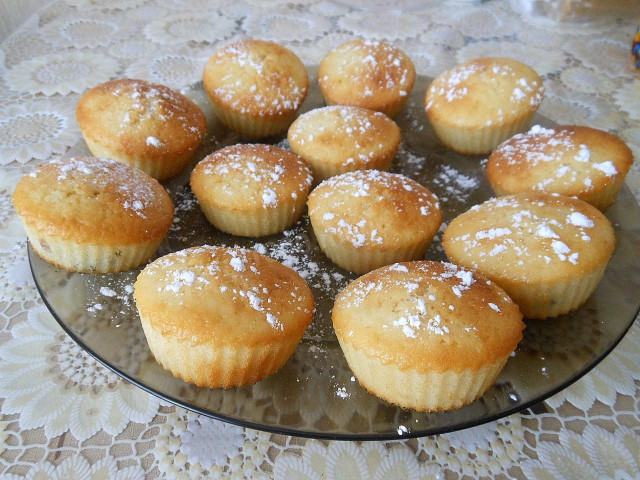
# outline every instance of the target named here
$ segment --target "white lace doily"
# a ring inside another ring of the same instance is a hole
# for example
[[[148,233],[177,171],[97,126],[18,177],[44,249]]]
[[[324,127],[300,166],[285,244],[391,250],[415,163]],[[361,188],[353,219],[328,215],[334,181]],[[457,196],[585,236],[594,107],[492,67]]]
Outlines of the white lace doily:
[[[188,42],[205,43],[211,43],[229,38],[235,32],[237,27],[235,19],[230,18],[218,11],[206,11],[171,15],[154,19],[144,29],[144,34],[150,40],[160,44],[169,45],[181,45]]]
[[[95,85],[106,81],[114,77],[120,69],[119,62],[96,51],[78,50],[71,50],[61,53],[54,53],[49,55],[39,56],[22,62],[7,70],[5,74],[5,80],[9,88],[15,91],[50,96],[56,94],[67,95],[73,92],[80,93]]]
[[[245,32],[251,32],[251,36],[257,38],[278,42],[289,42],[293,41],[302,42],[315,40],[327,34],[332,28],[332,22],[328,18],[313,13],[281,8],[275,9],[271,8],[266,10],[253,9],[242,22],[242,27]]]
[[[82,137],[75,121],[74,108],[72,102],[55,99],[39,99],[37,100],[25,100],[5,105],[3,109],[3,114],[0,118],[0,165],[4,165],[14,162],[25,163],[33,159],[40,160],[47,160],[54,154],[62,154]]]
[[[225,424],[165,403],[124,381],[90,357],[63,332],[41,302],[29,271],[24,233],[10,200],[16,182],[42,160],[61,156],[81,138],[73,113],[80,94],[98,83],[121,76],[142,78],[180,88],[200,80],[203,63],[220,44],[242,38],[260,38],[284,43],[309,64],[317,64],[330,49],[350,39],[359,37],[391,40],[409,54],[420,74],[433,76],[465,60],[483,55],[515,57],[531,65],[543,76],[547,95],[540,112],[560,123],[580,123],[612,131],[627,141],[637,157],[640,153],[640,78],[632,72],[629,49],[636,19],[622,19],[590,25],[532,23],[512,13],[506,0],[478,3],[444,0],[425,2],[398,1],[386,12],[388,2],[369,2],[363,10],[355,1],[305,0],[194,0],[55,0],[0,44],[0,473],[2,479],[276,478],[281,479],[513,478],[640,479],[640,325],[636,324],[606,360],[576,383],[533,409],[473,429],[436,436],[389,442],[330,442],[270,434]],[[134,331],[120,353],[134,361],[161,368],[141,355]],[[640,165],[637,161],[626,180],[637,199],[640,195]],[[353,412],[336,406],[325,409],[337,421]],[[295,411],[300,398],[277,407],[284,413]],[[259,399],[262,391],[259,383],[252,392]],[[307,408],[305,413],[312,422],[315,410]],[[330,388],[321,378],[316,388]]]
[[[124,72],[125,77],[143,79],[166,85],[178,89],[186,87],[201,80],[204,66],[211,53],[215,50],[215,46],[209,45],[195,45],[189,46],[172,45],[168,46],[154,46],[153,51],[136,59],[129,59],[129,65]]]

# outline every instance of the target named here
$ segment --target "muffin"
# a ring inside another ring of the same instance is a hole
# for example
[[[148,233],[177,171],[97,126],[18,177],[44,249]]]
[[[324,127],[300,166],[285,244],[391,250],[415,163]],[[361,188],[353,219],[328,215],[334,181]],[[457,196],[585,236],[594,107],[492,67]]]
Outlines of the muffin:
[[[309,214],[314,233],[321,249],[334,263],[347,270],[360,274],[399,261],[420,259],[424,255],[429,244],[441,225],[442,215],[437,197],[422,185],[404,176],[375,170],[353,171],[323,181],[311,194],[308,201]]]
[[[400,129],[395,122],[382,113],[363,108],[346,106],[332,106],[312,110],[302,115],[295,120],[288,130],[288,140],[292,150],[303,158],[312,167],[315,181],[319,182],[332,176],[350,171],[367,169],[388,170],[401,141]]]
[[[302,213],[313,179],[310,168],[302,159],[292,152],[270,145],[246,144],[227,147],[215,152],[199,162],[193,171],[190,180],[191,188],[209,222],[222,231],[240,236],[255,237],[273,234],[281,232],[296,222]]]
[[[173,204],[168,194],[158,182],[138,169],[112,160],[89,157],[81,157],[53,161],[39,165],[37,169],[20,180],[13,194],[13,202],[35,253],[48,262],[69,271],[88,273],[109,273],[129,270],[145,262],[152,256],[167,233],[173,221]]]
[[[149,348],[158,362],[175,376],[191,383],[211,388],[240,386],[252,384],[273,373],[283,366],[295,349],[314,314],[314,301],[311,291],[305,282],[296,272],[274,260],[249,250],[206,246],[200,246],[172,253],[154,261],[141,272],[134,285],[134,297]]]
[[[544,90],[541,79],[533,69],[517,60],[505,58],[480,58],[469,61],[441,74],[433,80],[427,91],[425,101],[425,109],[436,134],[443,144],[459,153],[480,154],[489,153],[503,141],[528,127],[543,98]]]
[[[518,305],[526,318],[539,318],[554,317],[579,308],[594,291],[603,274],[615,247],[615,239],[612,225],[598,209],[581,200],[555,194],[525,192],[489,200],[473,208],[454,219],[445,230],[442,241],[447,257],[454,263],[476,271],[492,280],[505,290]]]
[[[160,181],[175,176],[186,167],[206,133],[206,122],[204,114],[194,102],[177,92],[165,86],[141,80],[121,79],[101,84],[86,92],[81,98],[76,110],[76,117],[86,143],[93,156],[110,158],[136,167]]]
[[[558,126],[547,129],[536,124],[529,132],[516,135],[503,143],[490,155],[487,167],[487,177],[497,195],[504,195],[527,191],[540,191],[577,197],[603,211],[607,209],[615,200],[633,161],[633,154],[624,142],[617,137],[604,131],[582,126]]]
[[[349,284],[337,297],[332,312],[334,329],[348,364],[360,384],[376,396],[402,407],[420,411],[438,411],[458,408],[479,398],[493,383],[521,339],[524,326],[521,313],[501,288],[479,275],[451,264],[431,261],[419,261],[390,265],[368,273]]]
[[[277,134],[286,130],[305,99],[308,92],[309,83],[306,69],[298,57],[288,49],[276,43],[257,40],[234,42],[216,51],[209,59],[204,67],[203,78],[204,87],[211,101],[216,115],[222,124],[246,137],[253,138],[261,138]]]
[[[367,40],[352,40],[333,49],[321,61],[318,72],[318,85],[328,105],[348,105],[361,107],[381,112],[393,118],[404,106],[414,85],[416,75],[414,66],[410,58],[401,50],[386,42]]]

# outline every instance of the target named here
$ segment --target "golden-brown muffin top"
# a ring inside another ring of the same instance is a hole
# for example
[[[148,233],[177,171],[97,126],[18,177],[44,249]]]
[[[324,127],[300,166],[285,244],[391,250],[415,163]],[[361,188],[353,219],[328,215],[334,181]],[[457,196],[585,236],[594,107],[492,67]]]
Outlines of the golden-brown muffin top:
[[[293,151],[315,161],[348,168],[353,170],[366,168],[375,158],[394,156],[401,141],[400,129],[393,120],[382,113],[358,107],[346,106],[331,106],[312,110],[302,115],[295,120],[288,130],[288,140]]]
[[[479,269],[488,277],[498,282],[511,279],[532,284],[560,282],[590,273],[606,264],[615,247],[615,239],[613,229],[608,219],[596,208],[580,200],[556,194],[526,192],[492,199],[475,206],[450,222],[443,235],[443,245],[448,258],[468,268]]]
[[[416,75],[414,66],[410,58],[401,50],[386,42],[356,39],[345,43],[333,49],[324,57],[319,66],[318,77],[319,86],[326,98],[330,98],[333,104],[352,105],[385,112],[394,106],[400,98],[406,98],[410,93],[414,85]]]
[[[76,110],[77,121],[84,135],[109,148],[124,151],[127,155],[153,159],[182,154],[195,150],[200,143],[206,131],[206,119],[199,107],[192,101],[178,92],[165,86],[141,80],[129,79],[118,79],[101,84],[87,91],[81,98]]]
[[[510,354],[522,337],[524,325],[518,308],[501,288],[479,275],[449,263],[426,261],[415,261],[382,267],[359,278],[347,286],[336,299],[332,313],[333,325],[341,340],[388,365],[395,365],[402,370],[415,369],[420,373],[449,371],[476,370]]]
[[[203,74],[203,83],[208,95],[232,111],[256,117],[277,117],[295,112],[302,104],[306,97],[309,85],[306,69],[298,57],[290,50],[276,43],[258,40],[250,40],[231,43],[217,50],[206,63]]]
[[[20,216],[32,227],[49,235],[79,243],[87,242],[105,245],[125,245],[160,238],[166,234],[173,220],[173,205],[169,196],[160,183],[136,168],[112,160],[92,157],[78,157],[49,162],[38,166],[35,170],[21,179],[13,193],[13,201]]]
[[[256,144],[242,144],[223,148],[211,154],[197,164],[191,175],[191,188],[198,198],[226,210],[249,212],[255,210],[270,209],[275,208],[284,203],[292,203],[300,196],[307,197],[313,179],[309,166],[296,154],[284,149],[270,145]]]
[[[504,194],[534,190],[580,197],[591,192],[605,188],[626,175],[633,161],[633,154],[624,142],[617,137],[604,131],[582,126],[560,126],[546,128],[536,125],[526,133],[519,134],[504,142],[490,155],[487,167],[487,175],[492,185]]]
[[[507,58],[478,58],[464,63],[444,72],[434,79],[427,91],[425,101],[425,109],[429,116],[450,125],[475,128],[512,123],[527,112],[535,112],[543,99],[544,91],[541,78],[532,68],[516,60]]]
[[[134,296],[137,308],[147,321],[164,336],[170,335],[179,340],[191,342],[194,346],[203,343],[210,343],[235,347],[264,345],[288,338],[299,338],[311,321],[315,309],[313,296],[307,284],[296,272],[274,260],[251,250],[208,246],[190,248],[169,254],[154,261],[141,272],[134,285]]]
[[[421,241],[426,237],[431,238],[437,232],[442,220],[442,215],[437,197],[425,187],[402,175],[374,170],[361,170],[338,175],[324,181],[310,193],[308,203],[309,211],[314,227],[333,234],[336,240],[357,248],[373,248],[380,249],[382,245],[394,248],[402,248]]]

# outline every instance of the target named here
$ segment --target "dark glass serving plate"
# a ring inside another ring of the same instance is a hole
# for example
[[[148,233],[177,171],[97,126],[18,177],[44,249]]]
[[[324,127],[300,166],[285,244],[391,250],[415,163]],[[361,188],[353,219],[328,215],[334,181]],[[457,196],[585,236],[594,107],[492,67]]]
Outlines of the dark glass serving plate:
[[[149,352],[131,294],[132,285],[140,269],[113,275],[70,274],[43,261],[29,248],[32,272],[42,298],[62,327],[78,344],[108,368],[143,389],[170,402],[211,417],[252,428],[286,434],[319,438],[353,440],[380,440],[421,436],[458,430],[488,422],[532,406],[573,383],[602,360],[621,339],[632,324],[640,306],[640,209],[626,185],[607,214],[615,229],[617,247],[604,276],[594,294],[580,310],[553,320],[527,321],[523,339],[495,383],[479,400],[458,410],[435,413],[419,413],[399,408],[371,395],[358,385],[347,365],[333,331],[330,316],[334,297],[356,276],[332,264],[319,249],[306,215],[286,233],[258,239],[248,239],[219,233],[205,219],[187,185],[191,168],[165,184],[176,204],[176,220],[157,256],[188,247],[203,244],[265,248],[268,254],[300,272],[310,284],[316,300],[317,312],[298,349],[278,373],[252,386],[228,389],[201,389],[175,378],[159,366]],[[440,196],[445,222],[493,195],[485,176],[483,157],[458,155],[439,144],[423,111],[424,93],[430,79],[420,76],[406,108],[396,119],[403,132],[403,143],[391,169],[417,180]],[[221,127],[215,118],[200,84],[185,92],[205,110],[209,127],[208,135],[195,157],[193,164],[214,150],[242,140]],[[426,255],[427,259],[445,260],[438,234]],[[313,87],[302,111],[324,105],[318,90]],[[70,151],[68,157],[90,154],[83,141]],[[539,115],[534,121],[547,127],[554,123]],[[280,138],[270,139],[271,143],[287,144]]]

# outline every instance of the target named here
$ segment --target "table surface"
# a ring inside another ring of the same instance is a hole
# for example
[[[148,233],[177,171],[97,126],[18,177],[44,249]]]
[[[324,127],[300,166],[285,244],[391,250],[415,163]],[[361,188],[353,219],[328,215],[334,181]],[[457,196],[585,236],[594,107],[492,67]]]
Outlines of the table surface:
[[[199,80],[204,62],[218,46],[235,39],[260,38],[279,42],[296,52],[306,64],[317,64],[328,50],[354,37],[388,39],[408,53],[420,74],[433,76],[465,60],[482,56],[509,56],[528,63],[542,75],[547,94],[539,112],[559,123],[583,124],[613,132],[626,140],[637,158],[640,151],[640,76],[633,71],[630,50],[638,19],[603,18],[588,26],[526,20],[510,10],[508,1],[494,0],[479,4],[449,0],[434,6],[415,7],[408,0],[394,3],[402,11],[361,10],[348,1],[170,0],[69,0],[50,3],[0,45],[0,478],[181,478],[375,478],[379,479],[492,477],[505,478],[640,478],[640,326],[637,321],[622,342],[598,367],[570,387],[532,409],[476,428],[438,436],[391,442],[328,442],[264,433],[219,422],[164,403],[124,381],[92,359],[66,336],[42,304],[29,271],[25,235],[10,201],[17,180],[44,160],[60,157],[81,138],[73,112],[81,93],[95,84],[117,77],[141,78],[180,88]],[[626,180],[636,199],[640,198],[640,165],[636,162]]]

